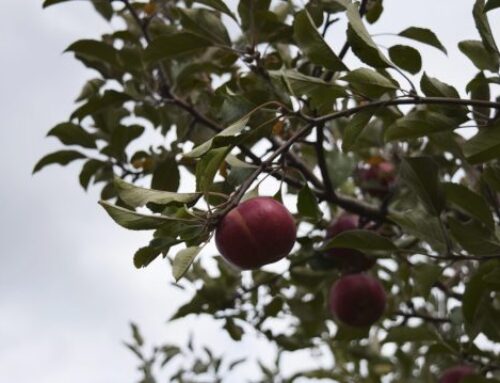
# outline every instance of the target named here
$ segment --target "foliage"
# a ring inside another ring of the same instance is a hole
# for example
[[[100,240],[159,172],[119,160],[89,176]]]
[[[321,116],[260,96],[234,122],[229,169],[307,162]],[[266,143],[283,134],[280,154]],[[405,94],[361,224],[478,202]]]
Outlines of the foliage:
[[[479,35],[458,45],[478,70],[462,92],[432,76],[419,50],[422,43],[448,53],[434,32],[422,26],[410,26],[398,34],[400,42],[384,51],[368,31],[383,12],[383,0],[312,0],[307,2],[258,0],[240,0],[235,10],[220,0],[156,0],[149,3],[123,0],[91,2],[103,17],[121,26],[97,40],[85,39],[74,42],[66,49],[96,75],[83,86],[72,115],[49,131],[49,135],[72,147],[49,154],[36,163],[34,173],[46,166],[84,160],[79,177],[82,188],[101,183],[101,204],[118,224],[131,230],[154,230],[151,242],[135,252],[133,265],[142,269],[161,256],[171,259],[173,275],[183,287],[195,292],[191,300],[179,308],[171,320],[207,313],[220,323],[236,343],[247,333],[259,333],[278,347],[275,369],[260,364],[260,382],[312,381],[317,378],[335,382],[435,382],[439,372],[455,364],[466,363],[474,366],[485,382],[500,382],[499,354],[484,345],[500,343],[500,98],[492,92],[499,83],[500,53],[487,17],[500,6],[497,0],[476,0],[471,13]],[[275,198],[283,201],[294,213],[299,229],[296,247],[283,264],[282,272],[267,268],[242,273],[217,256],[215,270],[201,260],[208,255],[201,249],[210,241],[220,218],[243,199],[258,194],[258,183],[274,178]],[[389,299],[384,318],[369,329],[349,328],[331,319],[327,306],[329,288],[343,273],[324,256],[328,248],[354,248],[378,260],[369,273],[382,281]],[[133,325],[134,342],[127,345],[140,359],[145,382],[154,382],[154,369],[171,367],[170,382],[226,381],[227,373],[244,361],[229,361],[206,350],[167,345],[154,347],[152,356],[146,356],[139,330]],[[301,350],[311,350],[328,355],[334,364],[286,375],[278,369],[281,356]],[[331,220],[345,210],[360,217],[360,228],[325,241],[325,232]],[[338,54],[328,44],[328,30],[340,18],[347,19],[346,43]],[[367,178],[365,170],[387,162],[397,169],[393,179]],[[360,60],[358,67],[348,67],[344,59],[349,50]],[[465,127],[477,128],[470,138],[460,133]],[[282,331],[275,321],[290,324],[290,330]],[[45,0],[44,8],[67,0]],[[418,87],[411,79],[420,76]],[[176,364],[181,355],[186,364]]]

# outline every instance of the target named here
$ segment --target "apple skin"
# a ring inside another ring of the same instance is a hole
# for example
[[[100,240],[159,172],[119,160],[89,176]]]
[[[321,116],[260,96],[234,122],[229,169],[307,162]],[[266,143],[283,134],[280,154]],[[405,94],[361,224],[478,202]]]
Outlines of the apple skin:
[[[330,248],[325,254],[328,261],[330,261],[333,266],[348,272],[358,272],[368,270],[375,264],[375,260],[367,256],[358,250],[346,248]],[[357,229],[359,226],[359,216],[347,213],[343,213],[335,220],[331,224],[327,229],[326,237],[329,239],[334,237],[343,232]]]
[[[386,293],[381,283],[373,277],[363,274],[350,274],[342,277],[334,283],[330,290],[329,301],[329,307],[332,315],[341,322],[346,325],[353,327],[368,327],[372,325],[380,319],[385,311],[386,303]]]
[[[367,168],[360,168],[357,175],[361,189],[366,193],[374,197],[382,199],[386,196],[394,185],[396,178],[396,170],[394,165],[390,162],[386,161],[379,162],[381,163],[372,164]]]
[[[448,369],[444,371],[439,380],[439,383],[458,383],[462,382],[465,377],[471,376],[475,375],[475,370],[472,366],[464,365],[458,365]]]
[[[293,218],[284,205],[270,197],[256,197],[243,202],[224,216],[217,226],[215,237],[217,248],[224,258],[234,265],[244,270],[259,268],[264,265],[275,262],[288,255],[294,245],[296,238],[296,226]]]

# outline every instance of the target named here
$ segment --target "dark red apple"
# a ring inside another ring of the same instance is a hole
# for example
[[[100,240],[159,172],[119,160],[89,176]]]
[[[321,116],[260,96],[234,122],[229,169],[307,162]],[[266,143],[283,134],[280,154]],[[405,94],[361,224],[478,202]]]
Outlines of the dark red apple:
[[[376,279],[365,274],[351,274],[342,277],[333,285],[330,291],[329,302],[329,307],[333,316],[346,325],[354,327],[366,327],[370,326],[380,319],[384,312],[386,305],[386,293],[381,283]]]
[[[357,176],[359,185],[363,191],[372,196],[380,198],[384,198],[389,192],[394,185],[396,178],[396,171],[395,167],[391,162],[385,161],[380,161],[369,165],[369,166],[358,169]]]
[[[346,248],[331,248],[326,253],[327,260],[334,266],[348,272],[360,272],[371,268],[375,263],[374,259],[370,258],[358,250]],[[351,230],[357,229],[359,225],[359,216],[347,213],[343,213],[335,220],[332,223],[327,230],[327,238],[332,238],[343,232]]]
[[[471,376],[475,375],[475,370],[472,366],[464,365],[458,365],[445,370],[444,372],[439,380],[439,383],[461,383],[465,377]]]
[[[296,228],[294,220],[290,213],[282,204],[270,197],[257,197],[243,202],[224,216],[217,227],[215,236],[217,248],[224,258],[234,265],[242,269],[255,269],[267,264],[275,262],[288,255],[294,245],[296,237]]]

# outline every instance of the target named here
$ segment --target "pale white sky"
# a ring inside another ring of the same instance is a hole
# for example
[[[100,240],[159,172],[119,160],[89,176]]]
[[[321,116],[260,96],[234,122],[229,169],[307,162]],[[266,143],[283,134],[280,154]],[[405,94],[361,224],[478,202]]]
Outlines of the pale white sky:
[[[167,284],[172,280],[166,263],[157,261],[145,270],[136,271],[130,261],[134,250],[147,242],[150,233],[128,232],[112,223],[96,202],[99,197],[94,189],[85,194],[76,181],[80,165],[72,165],[64,169],[54,166],[33,177],[30,173],[37,158],[61,147],[54,139],[43,139],[48,129],[67,118],[73,107],[73,101],[84,81],[93,75],[69,55],[60,53],[75,39],[97,36],[110,28],[83,0],[42,10],[40,0],[0,0],[0,13],[4,16],[0,25],[0,110],[2,117],[0,132],[0,172],[2,179],[0,191],[1,242],[0,296],[0,382],[85,383],[133,382],[137,380],[134,357],[122,346],[121,341],[129,338],[128,321],[133,320],[141,326],[148,340],[185,342],[190,332],[197,333],[203,344],[209,344],[217,350],[225,350],[235,358],[244,355],[268,355],[270,350],[264,343],[247,337],[243,345],[231,342],[227,336],[216,329],[221,326],[196,317],[167,328],[164,321],[186,297]],[[433,28],[449,51],[448,58],[436,49],[423,47],[424,64],[429,74],[455,85],[463,92],[466,82],[476,71],[457,49],[457,41],[478,38],[471,16],[472,0],[385,0],[386,11],[380,24],[371,29],[373,33],[398,32],[411,25]],[[339,24],[333,28],[329,38],[336,49],[344,43],[344,27]],[[243,368],[227,382],[238,383],[242,376],[251,375],[251,368]],[[500,11],[489,13],[492,26],[500,26]],[[376,40],[387,47],[396,41],[392,37],[382,37]],[[500,28],[496,27],[496,39],[500,41]]]

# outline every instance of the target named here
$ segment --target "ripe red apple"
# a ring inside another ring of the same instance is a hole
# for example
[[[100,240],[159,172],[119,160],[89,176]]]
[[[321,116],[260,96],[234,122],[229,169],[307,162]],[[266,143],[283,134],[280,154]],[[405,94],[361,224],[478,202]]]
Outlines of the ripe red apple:
[[[359,182],[359,185],[363,191],[370,195],[381,199],[385,197],[393,186],[396,179],[396,170],[394,165],[390,162],[383,160],[382,161],[373,163],[367,167],[358,169],[357,177]]]
[[[439,380],[439,383],[461,383],[465,377],[471,376],[475,375],[475,370],[472,366],[466,365],[458,365],[445,370],[444,372]]]
[[[345,271],[354,272],[363,271],[369,269],[374,265],[375,261],[374,259],[370,258],[358,250],[346,248],[330,248],[325,255],[332,264],[332,265]],[[332,238],[341,233],[347,231],[357,229],[359,225],[359,216],[347,213],[343,213],[331,223],[327,230],[327,238]]]
[[[242,269],[255,269],[267,264],[275,262],[288,255],[294,245],[296,237],[296,228],[294,220],[290,213],[282,204],[270,197],[256,197],[243,202],[226,214],[217,226],[215,238],[217,248],[226,260]]]
[[[384,312],[386,305],[386,293],[381,283],[376,279],[365,274],[351,274],[342,277],[333,285],[330,291],[329,302],[329,307],[332,315],[344,324],[354,327],[366,327],[370,326],[380,319]]]

